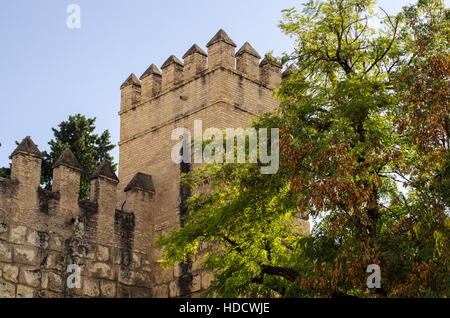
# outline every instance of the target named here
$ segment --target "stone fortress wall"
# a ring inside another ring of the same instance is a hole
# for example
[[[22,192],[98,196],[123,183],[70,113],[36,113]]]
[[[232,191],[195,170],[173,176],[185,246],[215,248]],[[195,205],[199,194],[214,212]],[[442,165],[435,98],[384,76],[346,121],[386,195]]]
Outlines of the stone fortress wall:
[[[40,189],[41,155],[31,138],[26,137],[12,154],[12,179],[0,179],[0,297],[197,297],[210,283],[212,275],[201,270],[199,261],[194,260],[168,271],[162,270],[158,262],[162,257],[161,251],[154,247],[155,236],[181,225],[181,219],[186,210],[184,202],[189,193],[179,183],[181,174],[193,168],[189,165],[173,163],[170,150],[180,141],[171,140],[172,129],[186,128],[193,132],[193,120],[202,120],[203,128],[246,128],[253,116],[274,110],[280,103],[271,95],[282,79],[281,68],[269,58],[262,58],[247,41],[236,53],[236,45],[222,29],[206,45],[207,53],[195,44],[185,54],[182,62],[172,54],[159,70],[153,63],[139,79],[132,73],[121,86],[119,178],[107,162],[103,162],[91,178],[91,192],[89,201],[79,201],[78,196],[81,168],[75,156],[67,149],[54,166],[52,191]],[[69,264],[78,264],[81,269],[81,288],[68,288],[66,282],[68,274],[66,270]]]

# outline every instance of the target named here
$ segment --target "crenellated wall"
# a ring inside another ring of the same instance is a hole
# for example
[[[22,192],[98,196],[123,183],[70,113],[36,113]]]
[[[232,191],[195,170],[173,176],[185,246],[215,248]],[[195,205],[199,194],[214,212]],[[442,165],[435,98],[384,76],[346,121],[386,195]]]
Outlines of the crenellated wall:
[[[78,201],[82,167],[68,148],[53,166],[53,186],[51,191],[40,188],[42,154],[31,139],[26,137],[13,153],[11,179],[0,179],[0,297],[197,297],[211,282],[213,275],[202,270],[198,258],[167,272],[160,267],[161,251],[154,247],[155,236],[182,225],[182,218],[186,210],[185,202],[191,193],[179,184],[180,176],[194,168],[189,164],[175,164],[171,159],[171,149],[179,140],[171,140],[172,129],[180,127],[189,129],[193,133],[195,120],[201,120],[204,128],[246,128],[253,116],[274,110],[280,104],[273,96],[273,91],[282,81],[281,67],[268,57],[262,59],[258,53],[247,41],[236,53],[236,45],[222,29],[206,45],[207,53],[195,43],[183,56],[183,62],[172,54],[160,68],[153,64],[138,78],[132,73],[121,86],[119,179],[108,162],[103,162],[91,177],[90,200]],[[81,269],[81,288],[67,288],[66,283],[68,275],[66,269],[71,264],[78,264]],[[303,220],[307,231],[309,224]]]
[[[139,183],[132,184],[127,190],[129,209],[116,209],[116,200],[118,180],[109,163],[104,161],[91,177],[91,195],[89,201],[78,201],[78,194],[80,182],[81,168],[73,153],[67,148],[53,167],[53,187],[51,191],[39,188],[42,156],[30,137],[26,137],[12,154],[12,168],[11,179],[0,178],[0,297],[152,297],[152,282],[154,278],[151,273],[149,251],[145,243],[151,233],[146,231],[144,225],[150,222],[145,212],[152,208],[153,192],[139,188]],[[66,269],[69,264],[78,264],[81,269],[81,288],[68,288],[66,283],[69,274]]]
[[[260,62],[261,57],[247,41],[235,54],[236,45],[222,29],[208,42],[206,54],[196,43],[183,55],[184,63],[172,54],[163,64],[160,71],[156,65],[152,64],[142,75],[139,81],[135,74],[130,75],[121,86],[122,95],[120,115],[141,106],[151,100],[159,97],[200,78],[218,69],[226,69],[235,75],[242,76],[256,85],[266,89],[270,92],[281,83],[281,67],[270,59],[265,58]]]

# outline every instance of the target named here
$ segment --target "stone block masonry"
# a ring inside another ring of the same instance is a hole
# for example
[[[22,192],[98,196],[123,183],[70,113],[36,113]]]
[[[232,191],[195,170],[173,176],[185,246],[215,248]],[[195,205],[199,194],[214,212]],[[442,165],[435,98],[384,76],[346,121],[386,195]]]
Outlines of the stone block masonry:
[[[162,270],[157,261],[162,258],[161,251],[154,247],[154,237],[182,224],[180,216],[185,212],[184,200],[190,195],[181,188],[179,182],[181,173],[191,168],[173,163],[170,156],[172,147],[178,142],[170,140],[173,128],[186,128],[192,131],[194,120],[202,120],[204,128],[247,128],[251,117],[276,109],[279,103],[272,95],[282,78],[281,68],[270,59],[265,58],[260,62],[260,54],[247,42],[236,52],[236,44],[222,29],[206,44],[207,52],[195,44],[183,55],[183,61],[172,55],[159,69],[153,63],[139,78],[132,73],[121,86],[119,179],[108,162],[103,162],[91,177],[91,192],[89,201],[78,201],[81,167],[72,152],[66,150],[53,167],[53,187],[51,191],[40,188],[42,155],[30,137],[26,137],[13,153],[11,179],[0,179],[0,297],[198,297],[213,278],[213,274],[202,271],[199,261],[195,260],[168,271]],[[67,288],[67,269],[70,264],[78,264],[81,270],[81,288]]]
[[[0,297],[22,298],[96,297],[153,297],[149,249],[134,247],[135,239],[142,237],[141,228],[136,226],[136,216],[144,224],[140,208],[152,201],[153,192],[138,196],[143,190],[136,182],[126,190],[139,201],[134,205],[136,212],[115,209],[118,180],[109,163],[105,161],[98,168],[91,177],[91,195],[89,201],[78,201],[78,195],[81,172],[81,168],[76,158],[70,150],[66,150],[53,167],[53,187],[51,191],[39,188],[42,156],[30,137],[26,137],[12,154],[12,175],[11,180],[0,178]],[[81,268],[81,288],[68,288],[67,283],[68,274],[67,267],[73,263]]]

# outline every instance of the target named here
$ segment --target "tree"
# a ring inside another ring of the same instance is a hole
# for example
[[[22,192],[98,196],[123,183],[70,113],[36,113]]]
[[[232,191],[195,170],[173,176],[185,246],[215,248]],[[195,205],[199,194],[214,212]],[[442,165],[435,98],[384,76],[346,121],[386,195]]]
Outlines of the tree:
[[[112,162],[113,160],[109,153],[115,147],[110,141],[110,133],[106,129],[100,136],[94,133],[95,129],[95,122],[96,118],[87,118],[83,115],[77,114],[69,117],[67,121],[63,121],[58,125],[58,129],[52,128],[54,139],[50,140],[50,152],[43,151],[42,176],[42,182],[47,189],[51,189],[53,165],[65,149],[70,148],[80,163],[82,169],[80,188],[80,199],[88,199],[90,190],[90,182],[89,178],[101,162],[106,159]],[[113,165],[114,171],[117,165]]]
[[[394,123],[405,141],[399,145],[398,154],[405,154],[403,162],[398,162],[395,167],[397,173],[404,185],[410,188],[408,215],[404,219],[401,226],[415,236],[418,254],[411,268],[410,281],[396,286],[400,291],[409,292],[418,288],[419,294],[430,295],[449,295],[449,291],[435,281],[442,279],[444,284],[449,284],[449,243],[450,169],[450,111],[448,101],[450,66],[448,41],[449,35],[449,10],[445,8],[442,1],[422,0],[417,5],[405,9],[403,15],[406,27],[402,35],[404,55],[408,57],[407,62],[401,65],[392,79],[399,98],[399,105]]]
[[[10,178],[11,172],[11,168],[1,167],[0,170],[0,177],[5,178]]]
[[[168,267],[202,255],[204,269],[214,271],[215,279],[206,294],[229,297],[250,296],[330,297],[337,296],[375,297],[380,296],[441,297],[450,295],[449,266],[450,244],[450,223],[448,215],[449,154],[448,149],[448,86],[448,26],[448,12],[440,0],[422,0],[395,16],[375,12],[374,0],[331,0],[322,2],[308,1],[301,14],[293,8],[284,11],[280,29],[297,40],[292,55],[283,57],[283,61],[294,63],[297,68],[275,94],[281,101],[279,111],[262,116],[255,121],[254,127],[278,127],[280,131],[280,170],[274,175],[260,175],[259,164],[240,164],[206,165],[184,176],[182,182],[193,189],[209,186],[208,192],[196,191],[188,201],[188,210],[183,226],[158,239],[159,246],[164,247],[165,257],[161,264]],[[299,216],[319,217],[323,219],[310,235],[303,235],[295,225]],[[382,273],[380,289],[368,290],[366,269],[372,264],[379,265]],[[378,18],[385,27],[378,29],[372,28],[369,20]],[[431,113],[435,115],[428,121],[425,116]]]

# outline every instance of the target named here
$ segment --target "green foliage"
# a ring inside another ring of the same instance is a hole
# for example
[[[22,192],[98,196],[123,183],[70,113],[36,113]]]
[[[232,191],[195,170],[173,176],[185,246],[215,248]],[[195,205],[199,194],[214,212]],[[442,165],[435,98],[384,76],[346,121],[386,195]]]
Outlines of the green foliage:
[[[183,227],[160,237],[157,244],[164,248],[165,256],[162,265],[168,267],[198,257],[202,258],[204,268],[216,274],[206,296],[235,297],[249,296],[320,297],[349,296],[368,297],[448,297],[450,293],[449,257],[450,253],[449,187],[448,50],[448,10],[437,0],[422,0],[394,17],[374,11],[375,1],[365,0],[308,1],[301,13],[293,9],[283,10],[282,31],[296,40],[294,52],[280,59],[285,63],[293,63],[297,69],[281,85],[276,94],[282,104],[277,112],[259,117],[253,127],[280,128],[280,170],[274,175],[261,175],[259,164],[240,164],[206,165],[184,176],[182,182],[193,189]],[[368,264],[379,264],[382,272],[381,289],[369,290],[366,284]],[[302,233],[299,220],[305,217],[321,219],[310,235]],[[382,28],[371,27],[377,21],[382,23]]]
[[[52,128],[54,138],[49,142],[50,148],[50,152],[46,151],[42,152],[43,156],[42,171],[42,183],[49,189],[51,189],[53,165],[65,149],[70,148],[80,163],[83,170],[81,175],[80,194],[80,199],[89,199],[90,183],[89,178],[101,162],[106,159],[112,162],[113,160],[109,153],[115,146],[111,144],[109,131],[105,130],[100,136],[94,133],[95,129],[95,118],[87,118],[83,115],[77,114],[73,116],[69,116],[68,120],[60,123],[57,129]],[[117,165],[113,165],[114,171]]]
[[[0,177],[5,178],[10,178],[11,172],[11,168],[2,167],[1,169],[0,167]]]

